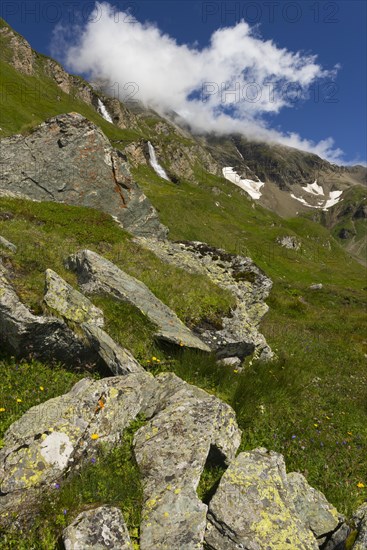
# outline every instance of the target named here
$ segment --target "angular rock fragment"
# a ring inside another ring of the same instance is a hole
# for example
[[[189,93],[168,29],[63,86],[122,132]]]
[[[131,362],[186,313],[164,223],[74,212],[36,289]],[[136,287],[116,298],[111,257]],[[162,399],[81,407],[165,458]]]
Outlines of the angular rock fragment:
[[[136,307],[154,323],[159,327],[156,334],[158,339],[174,344],[209,352],[210,348],[189,330],[169,307],[164,304],[150,291],[146,285],[121,270],[115,265],[94,252],[88,250],[84,250],[68,258],[68,266],[78,274],[79,280],[84,289],[89,292],[105,292],[120,300],[128,302]]]
[[[318,550],[318,545],[311,531],[302,522],[299,518],[292,500],[287,490],[287,479],[283,457],[277,453],[260,448],[250,452],[243,452],[232,462],[222,478],[218,488],[209,506],[207,530],[205,536],[206,543],[211,550],[237,550],[241,548],[248,550],[260,550],[268,548],[274,550]]]
[[[115,550],[131,550],[133,549],[128,531],[121,510],[114,507],[103,506],[98,508],[82,512],[63,532],[63,542],[66,550],[102,550],[106,549]]]
[[[103,312],[91,303],[89,299],[76,290],[59,276],[52,269],[46,269],[46,291],[44,297],[45,304],[66,320],[79,324],[86,322],[101,327],[104,325],[104,321]]]
[[[157,376],[159,386],[155,394],[155,403],[150,411],[155,416],[136,433],[134,443],[135,454],[142,476],[144,491],[144,502],[140,544],[141,550],[179,549],[186,550],[202,547],[205,529],[207,506],[201,502],[197,495],[196,490],[207,459],[211,449],[215,449],[225,463],[233,458],[240,443],[240,432],[237,426],[234,412],[229,406],[213,396],[184,382],[171,373]]]
[[[0,246],[1,246],[15,253],[17,250],[17,246],[12,243],[5,238],[1,236],[0,237]]]
[[[303,524],[311,530],[318,541],[319,545],[324,544],[344,521],[344,519],[332,505],[328,502],[323,494],[310,486],[302,474],[294,472],[287,475],[288,485],[288,490],[293,501],[297,513]]]
[[[93,348],[105,364],[115,376],[124,375],[135,372],[145,372],[145,369],[140,365],[129,351],[121,347],[105,332],[94,324],[84,323],[81,327]]]

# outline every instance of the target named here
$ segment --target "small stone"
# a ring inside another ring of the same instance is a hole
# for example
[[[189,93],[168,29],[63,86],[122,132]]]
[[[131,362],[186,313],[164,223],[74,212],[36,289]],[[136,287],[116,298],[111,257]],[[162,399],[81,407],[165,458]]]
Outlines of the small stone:
[[[103,506],[98,508],[82,512],[76,518],[63,532],[63,542],[66,550],[101,550],[105,549],[124,550],[132,550],[132,545],[123,515],[120,509],[113,507]]]
[[[0,246],[1,246],[15,253],[17,250],[17,246],[12,243],[6,239],[4,237],[0,236]]]
[[[308,287],[312,290],[321,290],[323,288],[323,284],[321,283],[316,283],[318,284],[313,284]]]

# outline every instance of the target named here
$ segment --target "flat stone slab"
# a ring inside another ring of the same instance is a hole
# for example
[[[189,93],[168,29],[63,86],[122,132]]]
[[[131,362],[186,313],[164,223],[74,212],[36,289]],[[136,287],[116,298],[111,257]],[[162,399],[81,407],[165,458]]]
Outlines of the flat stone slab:
[[[106,549],[113,550],[133,550],[133,548],[125,522],[123,515],[120,509],[113,507],[104,506],[83,512],[63,531],[63,542],[66,550],[102,550]]]
[[[172,310],[157,298],[144,283],[127,274],[112,263],[91,250],[84,250],[68,258],[68,267],[77,273],[80,283],[86,292],[105,292],[120,300],[130,303],[137,308],[159,327],[156,334],[158,339],[177,345],[210,352],[210,348],[187,328]]]
[[[148,414],[154,414],[153,418],[136,433],[134,441],[135,455],[141,472],[144,490],[144,503],[140,542],[140,550],[169,550],[173,549],[192,550],[202,547],[205,529],[207,506],[200,501],[196,492],[199,481],[209,454],[214,449],[224,462],[229,461],[234,457],[241,439],[234,412],[227,404],[199,389],[184,382],[173,373],[159,375],[156,379],[159,385],[155,393],[155,402]]]
[[[283,457],[280,454],[260,448],[253,451],[240,453],[225,472],[217,490],[209,506],[207,530],[205,536],[205,540],[210,550],[237,550],[241,548],[248,550],[318,550],[318,544],[310,529],[306,527],[298,516],[292,500],[287,490],[287,479]]]
[[[52,484],[64,474],[70,466],[74,466],[83,458],[89,455],[93,448],[101,442],[112,444],[118,442],[123,431],[138,414],[144,409],[154,393],[155,383],[154,378],[147,373],[136,373],[126,376],[113,377],[100,380],[82,379],[66,394],[52,399],[30,409],[18,420],[11,425],[5,434],[3,440],[4,447],[0,451],[0,492],[4,494]]]

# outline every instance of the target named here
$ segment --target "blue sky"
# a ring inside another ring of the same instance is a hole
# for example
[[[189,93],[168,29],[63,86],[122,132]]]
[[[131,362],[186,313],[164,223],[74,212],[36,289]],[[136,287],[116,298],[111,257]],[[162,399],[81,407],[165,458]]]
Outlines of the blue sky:
[[[311,83],[308,92],[308,99],[294,99],[290,107],[283,106],[277,111],[267,111],[266,106],[259,112],[255,112],[247,123],[255,129],[254,120],[283,136],[295,132],[304,140],[316,143],[331,137],[334,141],[333,149],[339,148],[344,152],[343,160],[347,162],[366,160],[366,26],[366,3],[358,0],[309,2],[271,1],[189,1],[122,1],[110,0],[117,13],[130,11],[131,21],[116,20],[121,35],[129,27],[129,32],[136,32],[131,22],[135,18],[140,23],[149,22],[155,24],[161,32],[158,42],[164,45],[164,35],[171,37],[179,45],[186,45],[194,52],[210,47],[211,36],[220,28],[235,28],[243,18],[252,28],[252,34],[263,43],[271,39],[278,50],[285,49],[292,53],[301,52],[301,56],[317,55],[316,63],[329,73]],[[94,2],[87,1],[45,0],[3,0],[0,14],[40,52],[50,55],[53,32],[56,25],[65,25],[69,22],[76,23],[78,12],[83,31]],[[84,74],[95,73],[94,56],[86,59],[87,40],[79,47],[84,54],[84,61],[75,62],[76,50],[69,52],[69,67]],[[230,105],[226,112],[231,111],[231,117],[242,116],[244,111],[237,110],[237,105]],[[152,55],[147,34],[146,56]],[[65,61],[63,53],[59,48],[57,55],[60,61]],[[128,67],[124,64],[121,69],[128,80]],[[90,33],[97,33],[97,24],[88,29]],[[261,94],[269,93],[261,81]],[[186,105],[181,103],[176,105],[185,112]],[[331,73],[335,66],[339,67],[336,74]],[[79,38],[74,28],[74,41]],[[113,46],[112,42],[107,48],[107,53]],[[179,57],[177,65],[183,61]]]

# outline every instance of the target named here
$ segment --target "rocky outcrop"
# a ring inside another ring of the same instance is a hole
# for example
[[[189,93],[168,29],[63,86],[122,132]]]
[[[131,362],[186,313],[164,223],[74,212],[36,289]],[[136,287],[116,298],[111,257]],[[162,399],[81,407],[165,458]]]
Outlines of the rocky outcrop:
[[[75,468],[78,463],[90,455],[101,442],[111,445],[119,441],[123,431],[138,414],[145,409],[151,400],[155,390],[154,378],[146,373],[137,373],[124,376],[94,380],[86,378],[78,382],[69,393],[55,398],[30,409],[7,430],[3,439],[3,447],[0,452],[0,521],[8,522],[15,498],[17,503],[23,491],[37,488],[47,490],[65,474],[71,467]],[[24,513],[32,514],[36,510],[24,510]]]
[[[9,61],[16,70],[27,75],[32,75],[34,72],[34,67],[36,58],[36,54],[32,49],[28,42],[20,35],[14,31],[2,21],[0,23],[0,35],[5,41],[7,47],[4,50],[4,54],[9,56],[7,61]]]
[[[85,291],[90,292],[105,292],[120,300],[126,301],[136,307],[154,323],[158,326],[156,335],[159,340],[182,346],[209,352],[209,348],[184,325],[170,308],[164,304],[141,282],[121,270],[113,264],[92,251],[84,250],[68,258],[68,266],[78,274],[79,281]]]
[[[32,354],[37,357],[52,361],[56,360],[71,364],[90,362],[95,362],[96,357],[63,321],[55,317],[35,316],[21,301],[6,278],[6,271],[0,264],[0,342],[11,350],[13,354],[24,356]]]
[[[210,503],[208,517],[208,524],[205,536],[205,540],[210,550],[235,550],[239,548],[245,548],[249,550],[259,550],[265,548],[284,550],[318,550],[318,545],[312,533],[301,521],[297,515],[294,505],[287,492],[287,479],[282,455],[272,452],[268,453],[265,449],[257,449],[254,451],[241,453],[231,464],[223,476],[217,491]]]
[[[90,510],[85,511],[78,515],[71,525],[64,529],[63,536],[63,542],[66,550],[101,550],[105,549],[122,550],[131,550],[133,549],[123,516],[120,509],[112,507],[104,506]]]
[[[121,153],[112,148],[107,138],[99,128],[78,113],[70,113],[53,117],[40,125],[28,136],[17,135],[2,140],[1,145],[2,153],[0,163],[0,189],[14,193],[19,193],[31,199],[60,202],[91,207],[101,210],[115,217],[125,229],[137,235],[164,237],[168,231],[160,223],[155,209],[132,178],[126,160]]]
[[[222,328],[205,323],[195,328],[195,331],[210,348],[215,351],[219,359],[231,357],[237,357],[241,359],[255,352],[255,356],[265,360],[273,358],[273,354],[264,337],[259,331],[259,325],[268,308],[265,301],[272,287],[272,281],[248,258],[228,253],[223,250],[212,247],[205,243],[184,241],[175,243],[168,241],[160,242],[152,239],[140,238],[138,242],[155,253],[161,260],[175,265],[189,272],[204,274],[213,282],[220,287],[230,291],[235,296],[237,305],[231,312],[230,316],[222,318]]]
[[[196,490],[207,459],[211,451],[216,451],[223,461],[229,461],[233,458],[240,443],[240,434],[233,410],[214,396],[184,382],[171,373],[157,376],[158,387],[152,412],[154,417],[136,433],[134,443],[135,454],[143,479],[144,495],[143,518],[141,526],[140,549],[145,550],[175,549],[186,550],[202,547],[205,528],[207,506],[201,502],[197,495]]]
[[[47,268],[45,275],[46,277],[44,302],[48,308],[64,319],[78,324],[85,323],[89,323],[103,328],[104,322],[103,312],[91,303],[91,301],[67,283],[52,270]]]

